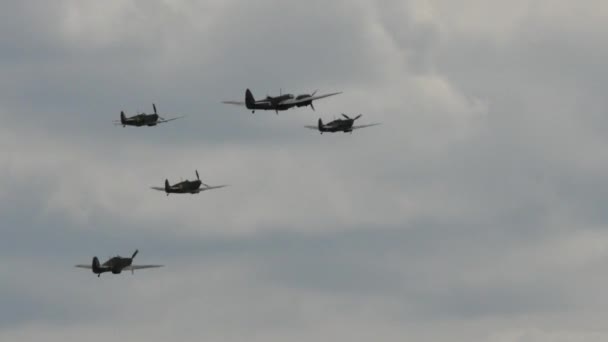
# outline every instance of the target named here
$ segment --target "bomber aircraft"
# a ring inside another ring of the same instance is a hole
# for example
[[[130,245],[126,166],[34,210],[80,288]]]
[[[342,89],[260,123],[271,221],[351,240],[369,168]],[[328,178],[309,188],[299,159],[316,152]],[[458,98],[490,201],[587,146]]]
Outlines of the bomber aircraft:
[[[278,115],[278,111],[283,111],[295,107],[304,107],[309,106],[315,111],[313,101],[327,97],[342,94],[338,92],[321,95],[316,95],[317,91],[315,91],[311,94],[304,94],[296,96],[289,94],[281,94],[275,97],[268,96],[264,99],[256,101],[249,89],[247,89],[245,93],[245,102],[235,101],[223,101],[223,103],[244,106],[252,111],[253,114],[257,110],[274,110]]]
[[[120,121],[114,121],[115,125],[122,125],[123,127],[130,126],[134,126],[138,127],[145,126],[154,126],[160,123],[164,123],[183,118],[183,116],[169,119],[165,119],[159,116],[156,107],[154,103],[153,105],[154,113],[151,114],[141,113],[131,117],[126,117],[123,110],[120,115]]]
[[[364,125],[354,126],[354,121],[360,118],[363,115],[361,114],[353,118],[351,118],[342,112],[342,116],[346,119],[336,119],[324,125],[321,118],[319,118],[317,126],[304,126],[307,128],[318,130],[322,135],[324,131],[325,132],[342,132],[346,133],[348,132],[352,133],[353,130],[378,125],[381,123],[376,123]]]
[[[227,187],[228,185],[209,186],[209,185],[203,183],[200,179],[197,169],[195,172],[198,179],[193,181],[186,180],[170,186],[168,179],[165,180],[165,187],[151,187],[151,189],[162,191],[166,192],[167,196],[171,193],[176,193],[183,194],[188,193],[193,194],[197,194],[203,191]],[[203,187],[200,186],[203,185]]]
[[[99,277],[103,273],[107,272],[111,272],[114,274],[120,274],[123,270],[130,271],[134,274],[134,270],[140,269],[151,268],[156,268],[164,266],[162,265],[132,265],[133,260],[138,253],[137,249],[130,258],[123,257],[117,256],[111,258],[102,264],[100,265],[99,259],[95,256],[92,261],[92,265],[85,265],[83,264],[77,265],[74,267],[89,269]]]

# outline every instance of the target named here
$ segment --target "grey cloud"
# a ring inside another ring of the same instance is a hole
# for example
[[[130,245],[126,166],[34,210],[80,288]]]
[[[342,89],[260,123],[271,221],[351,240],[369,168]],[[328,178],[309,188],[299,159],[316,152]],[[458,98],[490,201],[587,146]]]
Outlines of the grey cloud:
[[[514,1],[508,5],[471,1],[457,4],[443,1],[278,3],[121,1],[102,3],[64,1],[57,4],[12,4],[3,11],[0,68],[5,75],[0,82],[3,125],[0,131],[1,279],[10,279],[0,292],[0,335],[2,340],[64,340],[68,338],[151,340],[347,340],[524,341],[601,339],[605,314],[602,292],[607,280],[601,269],[606,259],[604,222],[605,112],[602,35],[601,4]],[[255,113],[220,104],[221,99],[240,99],[246,86],[259,96],[280,91],[345,90],[341,96],[319,102],[318,112]],[[127,254],[134,248],[140,248],[142,260],[167,263],[167,268],[154,272],[99,279],[72,267],[94,255]],[[129,130],[109,125],[119,111],[147,110],[153,101],[166,112],[190,115],[184,120],[150,130]],[[194,197],[166,197],[147,188],[164,180],[190,176],[197,167],[207,182],[230,183],[231,188]],[[320,135],[299,127],[341,112],[362,112],[365,120],[382,121],[383,125],[349,135]]]

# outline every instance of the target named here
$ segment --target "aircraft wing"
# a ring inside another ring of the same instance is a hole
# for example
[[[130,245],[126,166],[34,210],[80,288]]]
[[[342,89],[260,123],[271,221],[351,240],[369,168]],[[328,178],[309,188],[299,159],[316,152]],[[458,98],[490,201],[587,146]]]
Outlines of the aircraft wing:
[[[165,192],[165,188],[163,187],[151,187],[151,189],[152,189]]]
[[[90,264],[86,265],[80,264],[79,265],[75,265],[75,267],[80,268],[88,269],[92,269],[92,265]]]
[[[380,123],[374,123],[372,124],[362,125],[356,126],[352,126],[353,131],[355,129],[357,129],[364,128],[373,126],[380,125]]]
[[[222,103],[227,104],[237,105],[242,106],[246,106],[246,103],[242,101],[222,101]]]
[[[314,96],[311,96],[299,99],[294,99],[286,100],[281,102],[282,105],[295,105],[297,104],[320,99],[340,94],[343,92],[335,92],[337,93],[332,93]]]
[[[203,188],[199,188],[198,191],[199,192],[205,191],[208,190],[217,189],[229,186],[230,185],[219,185],[217,186],[207,186]]]
[[[157,123],[164,123],[168,122],[182,118],[186,117],[185,116],[181,116],[179,117],[168,119],[158,120]]]
[[[132,265],[125,267],[121,270],[126,271],[131,271],[140,269],[153,268],[157,268],[165,266],[163,265]]]
[[[241,106],[246,106],[246,103],[242,101],[222,101],[222,103],[227,104],[229,104]],[[261,100],[254,101],[256,102],[254,103],[258,105],[265,104],[271,104],[271,101],[269,101],[265,99]]]

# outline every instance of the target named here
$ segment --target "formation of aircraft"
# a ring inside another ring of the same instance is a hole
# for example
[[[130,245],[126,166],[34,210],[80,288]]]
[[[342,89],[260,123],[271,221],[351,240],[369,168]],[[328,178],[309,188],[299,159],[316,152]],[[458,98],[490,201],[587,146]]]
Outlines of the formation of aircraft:
[[[166,192],[167,196],[171,193],[185,194],[187,193],[191,194],[195,194],[199,193],[203,191],[222,188],[229,186],[227,185],[210,186],[203,183],[200,179],[199,174],[196,169],[195,172],[198,180],[190,181],[188,180],[182,181],[171,186],[167,178],[165,181],[165,187],[151,187],[151,189]]]
[[[336,119],[324,125],[321,118],[319,118],[317,126],[304,126],[307,128],[318,130],[322,135],[324,131],[325,132],[332,132],[330,133],[338,132],[342,132],[346,133],[348,132],[352,133],[353,130],[358,129],[379,125],[379,123],[374,123],[365,125],[361,125],[355,126],[353,123],[363,115],[361,114],[353,118],[351,118],[342,112],[343,119]]]
[[[274,110],[277,115],[279,111],[283,111],[295,107],[304,107],[309,106],[315,111],[313,101],[324,98],[340,94],[342,92],[338,92],[321,95],[316,95],[317,91],[315,91],[311,94],[304,94],[296,96],[292,94],[281,94],[275,97],[269,96],[261,100],[256,100],[250,90],[246,89],[244,102],[238,101],[223,101],[223,103],[244,106],[248,109],[252,110],[252,113],[255,113],[255,110]]]
[[[317,90],[311,93],[295,96],[291,94],[281,94],[275,97],[268,96],[264,99],[256,101],[250,90],[246,89],[244,102],[234,101],[223,101],[223,103],[244,106],[255,114],[255,110],[273,110],[277,113],[295,107],[310,107],[314,111],[313,101],[340,94],[341,92],[330,93],[316,96]],[[138,249],[129,257],[114,256],[101,264],[95,255],[90,265],[80,264],[75,267],[89,269],[99,277],[103,273],[110,272],[114,274],[119,274],[123,271],[134,271],[138,269],[155,268],[161,267],[164,265],[133,265],[133,261],[138,253]],[[165,192],[167,196],[171,193],[186,194],[197,194],[203,191],[222,188],[229,185],[209,186],[201,181],[198,170],[195,170],[197,179],[192,181],[187,180],[171,185],[167,178],[163,187],[151,187],[152,189]],[[155,104],[153,106],[154,114],[140,113],[132,117],[126,117],[123,110],[120,115],[120,121],[114,121],[116,125],[141,127],[142,126],[153,126],[182,118],[183,116],[167,119],[163,118],[158,114]],[[361,114],[353,118],[343,114],[344,119],[336,119],[324,125],[320,117],[317,126],[304,126],[308,128],[318,130],[321,134],[325,132],[351,132],[356,129],[379,125],[379,123],[355,126],[354,122],[362,116]]]
[[[123,271],[131,271],[133,275],[135,270],[139,269],[154,268],[162,267],[164,265],[132,265],[133,260],[138,253],[137,249],[130,258],[126,257],[116,256],[111,258],[102,264],[100,264],[99,259],[95,256],[92,261],[91,265],[80,264],[75,266],[75,267],[87,269],[91,269],[94,274],[97,274],[98,278],[103,273],[110,272],[114,274],[119,274]]]
[[[138,127],[145,126],[155,126],[161,123],[165,123],[182,118],[184,116],[169,119],[165,119],[158,115],[157,110],[155,104],[152,104],[154,113],[148,114],[144,113],[140,113],[134,116],[130,117],[126,117],[124,111],[121,111],[120,117],[120,121],[113,121],[117,125],[122,125],[123,127],[130,126],[134,126]]]

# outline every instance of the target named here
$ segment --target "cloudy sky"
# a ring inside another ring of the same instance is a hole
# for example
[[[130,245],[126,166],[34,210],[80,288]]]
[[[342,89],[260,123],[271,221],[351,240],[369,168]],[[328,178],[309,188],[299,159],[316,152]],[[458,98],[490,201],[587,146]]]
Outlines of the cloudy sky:
[[[302,341],[400,341],[575,342],[608,340],[608,272],[607,189],[608,145],[607,5],[603,1],[519,0],[506,1],[396,0],[277,1],[213,0],[59,0],[3,1],[0,17],[0,335],[2,341]],[[247,86],[255,95],[344,91],[342,95],[316,102],[316,112],[304,107],[280,113],[256,112],[221,104],[221,100],[241,100]],[[139,247],[138,263],[164,263],[166,268],[116,276],[105,274],[99,278],[72,265],[90,262],[92,256],[129,255]],[[188,115],[185,119],[155,128],[124,128],[111,125],[121,112],[150,111],[153,101],[165,116]],[[342,114],[363,114],[361,123],[380,122],[384,125],[347,134],[319,134],[301,127]],[[148,188],[193,177],[196,168],[206,184],[232,184],[229,188],[192,196],[166,196]]]

